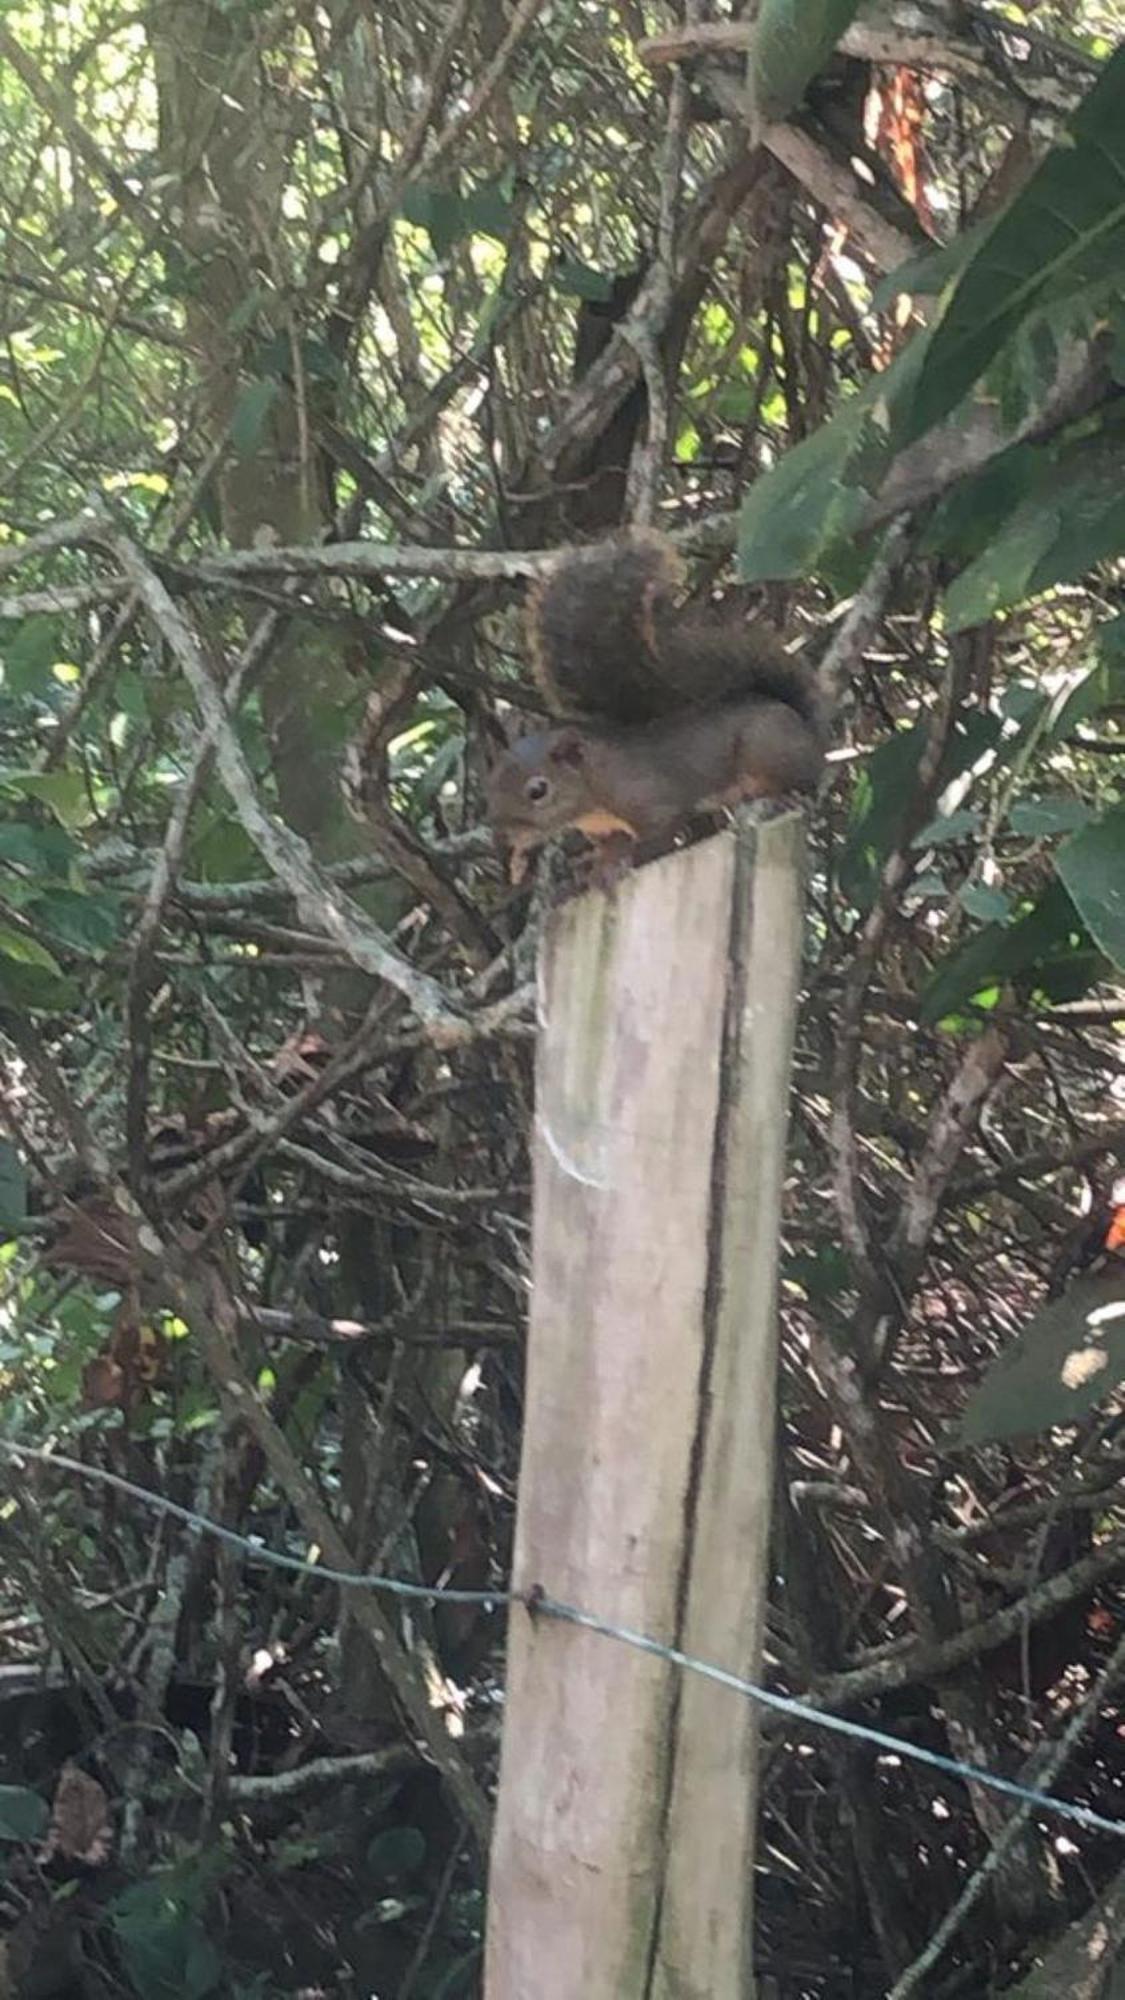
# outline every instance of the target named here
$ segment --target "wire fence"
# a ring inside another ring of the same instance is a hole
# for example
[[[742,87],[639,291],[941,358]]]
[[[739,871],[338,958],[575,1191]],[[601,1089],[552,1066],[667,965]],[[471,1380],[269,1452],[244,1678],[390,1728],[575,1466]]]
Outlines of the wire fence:
[[[871,1746],[874,1750],[918,1763],[950,1777],[1000,1793],[1027,1807],[1068,1820],[1088,1830],[1125,1839],[1125,1820],[1109,1817],[1085,1806],[917,1744],[911,1741],[774,1691],[662,1641],[555,1598],[539,1583],[525,1590],[470,1590],[421,1584],[384,1575],[338,1569],[285,1553],[107,1470],[50,1450],[0,1440],[0,1453],[15,1463],[38,1463],[109,1488],[182,1524],[185,1528],[238,1549],[248,1563],[278,1568],[351,1589],[370,1589],[398,1599],[487,1607],[521,1606],[534,1616],[549,1617],[586,1629],[707,1680],[805,1726]]]

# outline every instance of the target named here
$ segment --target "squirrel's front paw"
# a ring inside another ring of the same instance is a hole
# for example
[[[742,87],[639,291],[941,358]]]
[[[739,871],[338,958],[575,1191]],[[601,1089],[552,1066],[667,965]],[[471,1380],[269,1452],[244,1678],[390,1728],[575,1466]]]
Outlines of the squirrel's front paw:
[[[623,834],[612,834],[598,841],[590,858],[587,874],[587,887],[609,894],[632,870],[637,846],[630,836]]]

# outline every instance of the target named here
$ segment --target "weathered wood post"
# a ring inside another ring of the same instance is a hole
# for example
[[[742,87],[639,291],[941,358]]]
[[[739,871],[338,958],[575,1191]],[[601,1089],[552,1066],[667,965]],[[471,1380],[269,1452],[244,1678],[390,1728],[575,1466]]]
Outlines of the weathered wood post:
[[[727,832],[634,873],[611,898],[591,894],[556,911],[541,953],[530,1352],[513,1579],[746,1676],[757,1672],[766,1592],[775,1399],[779,1215],[803,909],[804,822],[795,814]],[[492,1859],[485,2000],[744,2000],[753,1991],[750,1949],[758,1716],[750,1701],[606,1637],[515,1607],[511,1616],[500,1792]]]

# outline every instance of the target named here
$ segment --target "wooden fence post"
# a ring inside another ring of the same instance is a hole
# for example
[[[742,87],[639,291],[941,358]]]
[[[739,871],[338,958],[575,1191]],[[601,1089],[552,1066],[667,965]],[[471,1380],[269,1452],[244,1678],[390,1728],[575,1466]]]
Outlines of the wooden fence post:
[[[541,951],[532,1298],[526,1413],[513,1579],[746,1676],[757,1673],[767,1586],[776,1371],[776,1282],[789,1075],[802,932],[804,825],[796,814],[732,830],[634,873],[611,898],[588,895],[556,911]],[[604,1636],[515,1608],[511,1614],[500,1791],[493,1849],[485,1981],[486,2000],[742,2000],[753,1990],[750,1949],[758,1716],[750,1701]]]

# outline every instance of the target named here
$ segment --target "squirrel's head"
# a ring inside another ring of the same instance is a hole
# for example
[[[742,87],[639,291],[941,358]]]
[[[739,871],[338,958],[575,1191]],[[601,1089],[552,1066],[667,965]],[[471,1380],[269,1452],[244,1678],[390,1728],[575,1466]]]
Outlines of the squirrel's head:
[[[490,769],[486,783],[487,812],[496,835],[510,850],[512,880],[519,881],[526,869],[526,854],[550,837],[580,823],[591,808],[591,790],[587,764],[590,736],[574,727],[567,726],[518,738]]]

